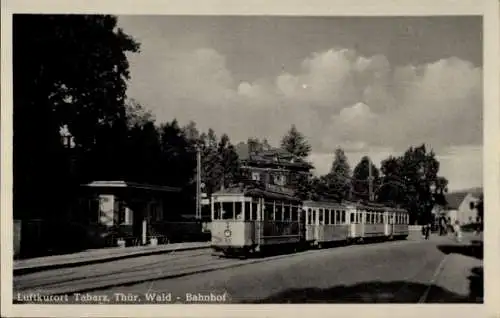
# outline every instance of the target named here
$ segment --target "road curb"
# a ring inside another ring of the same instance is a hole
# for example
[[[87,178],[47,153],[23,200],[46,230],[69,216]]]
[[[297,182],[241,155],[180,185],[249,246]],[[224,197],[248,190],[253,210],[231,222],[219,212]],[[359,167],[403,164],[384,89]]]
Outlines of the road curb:
[[[118,255],[110,256],[106,256],[94,259],[89,259],[80,261],[63,263],[49,264],[43,264],[31,266],[22,267],[13,269],[13,275],[22,275],[31,273],[64,268],[72,267],[76,267],[113,261],[123,259],[145,256],[184,251],[206,249],[211,248],[208,244],[207,246],[201,246],[183,247],[170,250],[151,250],[143,251],[127,254]]]

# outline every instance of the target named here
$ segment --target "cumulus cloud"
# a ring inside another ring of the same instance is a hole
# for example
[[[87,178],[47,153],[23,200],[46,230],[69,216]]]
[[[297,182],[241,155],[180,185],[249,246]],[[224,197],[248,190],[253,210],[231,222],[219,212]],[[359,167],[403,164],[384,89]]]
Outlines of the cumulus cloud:
[[[405,148],[412,144],[425,142],[436,148],[454,145],[480,144],[482,137],[482,70],[468,62],[453,57],[422,65],[392,66],[384,55],[362,56],[353,50],[335,48],[322,52],[315,52],[304,58],[297,71],[279,74],[272,78],[262,78],[251,82],[237,80],[227,66],[224,56],[209,47],[187,52],[173,52],[164,56],[151,71],[151,79],[144,75],[138,79],[133,69],[132,91],[135,98],[145,102],[147,107],[153,108],[159,120],[169,120],[175,116],[181,121],[195,120],[202,129],[213,128],[220,133],[226,132],[236,141],[252,135],[269,138],[272,142],[277,142],[293,122],[309,138],[315,152],[330,152],[342,143],[355,143],[373,147]]]

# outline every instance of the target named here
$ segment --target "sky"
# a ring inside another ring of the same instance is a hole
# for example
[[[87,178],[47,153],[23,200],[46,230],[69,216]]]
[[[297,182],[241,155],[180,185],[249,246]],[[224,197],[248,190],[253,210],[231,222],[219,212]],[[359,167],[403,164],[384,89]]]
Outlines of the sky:
[[[306,136],[312,147],[310,158],[318,174],[328,173],[332,162],[334,150],[339,146],[344,149],[353,168],[364,155],[369,155],[377,166],[390,155],[400,155],[409,147],[424,143],[435,151],[441,164],[440,174],[448,179],[450,191],[482,185],[482,116],[483,112],[482,89],[482,22],[480,17],[330,17],[224,16],[119,16],[119,27],[142,44],[140,54],[128,54],[131,76],[127,94],[152,112],[158,122],[170,121],[175,118],[184,126],[192,119],[203,132],[213,127],[217,134],[227,133],[234,144],[251,137],[266,138],[276,146],[293,123]]]

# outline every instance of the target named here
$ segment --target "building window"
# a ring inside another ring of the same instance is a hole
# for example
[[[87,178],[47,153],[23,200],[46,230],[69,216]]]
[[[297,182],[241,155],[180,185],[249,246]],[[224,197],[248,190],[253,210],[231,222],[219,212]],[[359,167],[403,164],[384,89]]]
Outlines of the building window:
[[[116,210],[115,208],[115,210],[117,215],[116,218],[116,224],[118,225],[122,225],[126,224],[126,206],[124,202],[120,199],[115,197]]]
[[[88,213],[89,221],[90,223],[95,224],[99,223],[101,210],[100,202],[99,198],[91,198],[89,201],[89,209]]]
[[[252,172],[252,180],[256,181],[260,181],[260,173],[258,172]]]
[[[286,177],[282,174],[278,174],[274,176],[274,184],[281,186],[284,186],[286,182]]]

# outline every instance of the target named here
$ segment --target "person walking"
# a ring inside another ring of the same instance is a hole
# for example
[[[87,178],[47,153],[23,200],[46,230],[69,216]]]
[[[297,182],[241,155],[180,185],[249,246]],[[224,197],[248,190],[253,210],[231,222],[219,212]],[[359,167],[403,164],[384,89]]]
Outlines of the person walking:
[[[428,240],[429,240],[429,238],[431,230],[431,224],[429,223],[425,225],[425,239]]]
[[[460,223],[457,219],[455,222],[454,228],[456,240],[457,242],[461,242],[462,238],[462,234],[460,226]]]

